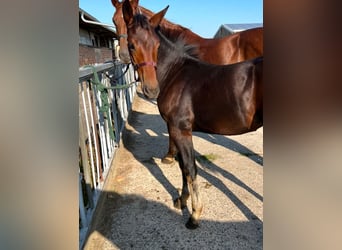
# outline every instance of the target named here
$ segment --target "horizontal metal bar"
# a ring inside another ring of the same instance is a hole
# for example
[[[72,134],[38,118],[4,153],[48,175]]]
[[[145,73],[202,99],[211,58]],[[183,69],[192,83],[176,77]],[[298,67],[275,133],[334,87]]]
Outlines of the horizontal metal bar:
[[[93,75],[93,69],[90,67],[82,66],[84,67],[79,68],[79,80],[80,82],[86,80],[90,79]],[[110,62],[111,63],[106,63],[95,65],[91,65],[94,66],[97,72],[100,73],[113,67],[114,65],[114,64]]]

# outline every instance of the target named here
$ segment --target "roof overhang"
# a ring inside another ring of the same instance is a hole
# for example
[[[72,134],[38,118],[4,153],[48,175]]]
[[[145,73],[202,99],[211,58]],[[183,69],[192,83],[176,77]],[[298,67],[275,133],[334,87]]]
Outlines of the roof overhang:
[[[118,39],[119,38],[113,24],[113,27],[109,27],[108,24],[102,24],[94,17],[80,8],[79,9],[79,28],[88,30],[91,32],[98,34],[102,36],[106,36]],[[90,20],[89,21],[89,22],[86,21]]]

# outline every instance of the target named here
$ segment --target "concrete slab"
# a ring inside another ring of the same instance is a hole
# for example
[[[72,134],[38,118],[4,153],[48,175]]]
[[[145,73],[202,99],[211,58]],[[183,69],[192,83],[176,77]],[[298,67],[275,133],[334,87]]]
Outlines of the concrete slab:
[[[168,136],[165,122],[161,118],[155,103],[144,99],[139,94],[134,100],[133,109],[125,128],[119,149],[113,164],[112,169],[107,179],[100,203],[96,212],[90,232],[83,249],[262,249],[263,239],[263,128],[253,132],[237,136],[224,136],[196,133],[193,138],[197,161],[199,165],[198,177],[201,195],[204,205],[199,228],[195,230],[188,230],[185,225],[191,210],[191,203],[189,198],[187,209],[179,210],[173,207],[173,199],[177,197],[182,184],[181,173],[177,162],[170,165],[162,164],[160,159],[164,156],[168,147]]]

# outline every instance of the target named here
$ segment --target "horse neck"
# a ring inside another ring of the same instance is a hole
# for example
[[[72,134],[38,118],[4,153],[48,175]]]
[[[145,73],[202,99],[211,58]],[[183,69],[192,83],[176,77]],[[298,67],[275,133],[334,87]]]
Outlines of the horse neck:
[[[157,73],[158,80],[161,86],[165,84],[167,78],[171,75],[173,75],[180,70],[186,59],[186,57],[183,52],[180,51],[180,48],[175,45],[172,41],[168,40],[169,38],[159,31],[156,31],[160,41],[160,45],[158,49]]]
[[[179,25],[173,25],[165,24],[161,23],[160,26],[164,34],[171,33],[173,37],[174,36],[177,37],[182,36],[187,44],[193,44],[198,43],[203,40],[203,38],[194,33],[190,30],[186,28]]]
[[[175,35],[177,37],[181,35],[184,37],[184,41],[190,44],[193,43],[197,43],[205,39],[201,37],[189,29],[177,24],[175,24],[164,18],[161,22],[160,25],[163,31],[163,33],[171,33]],[[141,13],[149,18],[151,18],[154,14],[153,12],[141,6],[139,6]]]

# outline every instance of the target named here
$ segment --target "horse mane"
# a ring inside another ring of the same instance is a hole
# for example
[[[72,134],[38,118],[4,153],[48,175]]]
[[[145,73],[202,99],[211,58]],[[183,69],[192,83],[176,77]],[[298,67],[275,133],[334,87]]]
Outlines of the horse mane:
[[[164,43],[167,45],[166,48],[168,51],[169,55],[174,53],[176,55],[184,59],[187,58],[191,58],[195,60],[198,60],[198,56],[199,52],[198,50],[198,46],[197,46],[193,44],[187,44],[184,35],[170,32],[166,32],[162,29],[159,27],[155,30],[162,43]]]
[[[160,40],[160,46],[158,50],[158,61],[163,60],[160,66],[158,63],[158,68],[157,72],[160,82],[164,82],[167,77],[176,75],[183,70],[182,69],[189,61],[193,62],[195,61],[199,62],[198,57],[199,52],[197,46],[192,44],[187,44],[185,41],[184,35],[174,34],[171,38],[176,40],[174,41],[170,39],[170,33],[164,34],[158,26],[155,31],[158,36]]]
[[[133,16],[133,21],[130,25],[129,23],[129,26],[139,26],[144,29],[147,30],[151,29],[150,28],[150,25],[148,20],[147,17],[141,14],[137,14]]]
[[[170,32],[174,33],[175,34],[186,34],[189,36],[195,37],[199,37],[198,35],[193,32],[189,29],[178,24],[173,23],[165,18],[163,18],[162,22],[161,20],[160,28],[161,28],[163,33]],[[153,16],[154,14],[153,12],[148,9],[144,8],[143,6],[139,6],[141,13],[149,18]]]
[[[160,25],[155,29],[155,31],[159,37],[161,39],[166,43],[169,51],[167,52],[170,54],[177,54],[177,56],[182,57],[190,57],[194,59],[198,59],[198,49],[196,45],[186,43],[184,34],[176,32],[173,32],[173,30],[167,30],[163,29]],[[151,27],[148,18],[143,14],[136,14],[133,19],[133,23],[130,25],[139,26],[144,29],[149,30]]]

